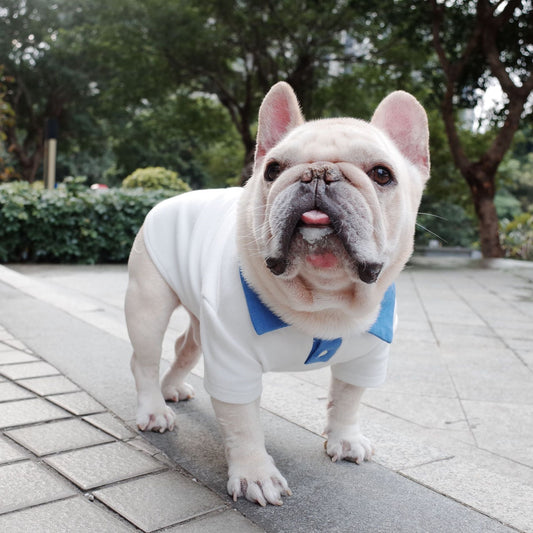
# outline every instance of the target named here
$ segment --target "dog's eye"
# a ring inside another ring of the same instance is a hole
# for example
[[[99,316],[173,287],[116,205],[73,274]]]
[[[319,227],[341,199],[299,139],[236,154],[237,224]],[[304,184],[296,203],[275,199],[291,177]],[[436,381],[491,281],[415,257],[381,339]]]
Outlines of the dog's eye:
[[[384,166],[376,166],[367,173],[370,178],[376,183],[381,186],[386,186],[391,184],[395,182],[392,172]]]
[[[282,169],[281,168],[280,164],[277,162],[273,161],[267,165],[264,176],[265,180],[271,182],[275,180],[280,174]]]

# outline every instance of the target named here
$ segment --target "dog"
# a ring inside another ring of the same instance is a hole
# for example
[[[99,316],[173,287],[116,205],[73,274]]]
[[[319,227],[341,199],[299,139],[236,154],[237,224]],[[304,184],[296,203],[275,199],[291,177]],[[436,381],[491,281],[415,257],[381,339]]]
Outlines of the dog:
[[[228,470],[227,492],[236,500],[241,496],[261,505],[281,505],[284,497],[292,492],[266,449],[258,415],[262,373],[270,371],[296,371],[330,366],[332,375],[327,410],[325,450],[333,461],[346,460],[359,463],[372,458],[372,444],[361,432],[358,420],[358,407],[365,388],[380,385],[385,379],[389,349],[395,325],[394,282],[412,253],[417,210],[430,171],[428,122],[424,109],[412,95],[402,91],[393,92],[378,105],[370,122],[351,118],[332,118],[305,122],[292,88],[282,81],[271,88],[260,106],[253,175],[243,188],[193,191],[164,201],[150,211],[133,244],[128,264],[129,278],[125,304],[126,319],[133,350],[131,364],[138,395],[136,422],[140,430],[165,431],[174,428],[175,415],[164,401],[176,402],[193,398],[194,390],[184,381],[203,351],[205,363],[204,385],[210,396],[224,441]],[[171,313],[181,304],[191,317],[188,329],[175,342],[175,359],[159,384],[159,369],[162,341]]]

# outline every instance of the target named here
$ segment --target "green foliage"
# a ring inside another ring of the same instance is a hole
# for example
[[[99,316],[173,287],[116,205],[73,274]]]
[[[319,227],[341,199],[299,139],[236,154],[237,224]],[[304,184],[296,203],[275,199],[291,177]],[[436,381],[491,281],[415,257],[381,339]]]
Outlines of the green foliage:
[[[161,165],[183,176],[193,188],[237,184],[242,166],[253,151],[255,122],[261,98],[275,81],[286,80],[294,87],[307,117],[350,115],[368,119],[381,98],[394,89],[408,90],[417,96],[429,112],[432,172],[423,204],[421,223],[451,245],[475,240],[475,219],[470,189],[454,164],[439,109],[446,91],[445,77],[433,45],[434,3],[420,0],[303,1],[273,0],[268,2],[216,0],[113,0],[4,0],[0,12],[0,63],[6,66],[3,86],[0,74],[0,142],[0,155],[9,171],[30,180],[40,176],[43,121],[48,116],[59,120],[57,181],[69,175],[85,175],[90,183],[97,181],[118,186],[134,169]],[[480,49],[470,56],[462,76],[457,80],[454,104],[462,148],[469,160],[478,159],[486,152],[507,114],[504,104],[479,133],[472,133],[465,110],[473,108],[492,79]],[[497,203],[499,216],[511,219],[519,211],[528,212],[533,192],[532,120],[523,122],[521,144],[499,167]],[[507,69],[524,84],[532,68],[526,44],[531,42],[531,2],[525,2],[501,28],[495,42]],[[436,2],[443,9],[442,43],[450,61],[458,61],[468,44],[478,6],[496,3],[487,1]],[[8,122],[16,124],[8,140],[6,123],[2,126],[2,110],[7,110]],[[416,240],[423,242],[431,235],[420,231]],[[507,10],[503,2],[496,12]]]
[[[529,151],[526,155],[521,156],[519,151],[522,147],[518,144],[516,153],[511,153],[503,162],[500,168],[499,177],[501,192],[509,194],[515,197],[520,206],[520,211],[526,212],[533,208],[533,151],[531,151],[533,147],[530,141],[529,146]],[[520,136],[523,133],[519,132]]]
[[[7,93],[7,82],[11,81],[10,78],[6,78],[4,75],[4,66],[0,64],[0,181],[6,180],[15,177],[15,172],[12,166],[7,163],[8,155],[5,151],[3,144],[7,139],[4,129],[14,124],[14,112],[6,97]]]
[[[0,185],[0,262],[36,261],[41,262],[72,262],[77,263],[122,262],[127,260],[131,244],[147,213],[156,203],[173,195],[173,190],[145,191],[138,189],[111,189],[104,191],[91,191],[84,186],[81,179],[75,178],[55,190],[39,190],[22,181]]]
[[[123,180],[122,185],[125,188],[142,188],[145,190],[166,190],[178,192],[185,192],[190,190],[190,187],[180,178],[176,172],[160,167],[148,167],[146,168],[138,169]]]
[[[113,141],[112,146],[116,168],[113,172],[122,179],[136,169],[152,166],[160,166],[177,171],[180,176],[187,176],[187,182],[194,188],[225,184],[218,168],[213,166],[209,157],[211,153],[217,146],[224,145],[231,152],[238,151],[239,159],[226,162],[232,166],[224,171],[237,175],[240,171],[244,157],[241,143],[235,128],[221,105],[213,99],[179,92],[146,102],[131,116],[119,121],[112,126]]]
[[[512,221],[502,224],[501,233],[502,245],[504,249],[506,256],[512,258],[533,261],[533,213],[529,213],[523,213],[514,218]]]
[[[423,200],[417,220],[417,229],[415,237],[416,246],[427,246],[430,240],[436,239],[440,241],[443,246],[458,246],[468,248],[472,246],[477,237],[477,230],[475,218],[467,213],[461,206],[452,202],[429,197]]]
[[[80,23],[79,1],[59,0],[52,2],[45,0],[4,0],[0,12],[0,61],[5,67],[5,74],[11,78],[8,86],[7,99],[15,113],[16,129],[10,129],[8,138],[4,140],[6,150],[10,147],[12,156],[16,164],[15,168],[22,178],[31,182],[35,180],[42,160],[43,126],[45,119],[56,118],[59,126],[59,148],[62,153],[81,147],[88,152],[99,153],[103,144],[101,126],[95,115],[95,105],[98,94],[89,67],[87,53],[73,47],[63,38],[67,30],[78,27]]]

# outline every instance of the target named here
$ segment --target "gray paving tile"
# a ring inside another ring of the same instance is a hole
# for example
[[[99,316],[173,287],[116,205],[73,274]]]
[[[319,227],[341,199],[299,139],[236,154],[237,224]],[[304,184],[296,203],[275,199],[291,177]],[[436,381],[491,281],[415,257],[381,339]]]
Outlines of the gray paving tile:
[[[26,351],[29,351],[26,345],[17,339],[10,335],[5,336],[7,337],[2,338],[3,343],[0,343],[0,351],[3,351],[15,349]]]
[[[19,384],[41,396],[79,391],[79,387],[67,378],[61,375],[53,376],[20,380],[18,382]]]
[[[69,417],[68,413],[58,407],[51,404],[46,399],[36,398],[4,403],[0,403],[0,428],[5,428],[58,419]]]
[[[133,439],[128,441],[128,444],[134,448],[142,451],[161,462],[170,468],[173,468],[177,465],[167,455],[158,448],[150,443],[142,436],[138,436]]]
[[[161,450],[148,441],[142,436],[137,436],[136,438],[128,442],[129,445],[146,453],[151,456],[155,456],[161,453]]]
[[[105,410],[105,407],[100,404],[84,391],[58,395],[49,398],[50,401],[62,407],[68,411],[76,415],[83,415],[101,412]]]
[[[99,430],[87,423],[77,419],[71,419],[17,429],[6,432],[8,436],[39,456],[50,454],[103,443],[113,441],[113,437]]]
[[[404,470],[404,474],[413,479],[449,496],[507,524],[511,524],[521,531],[533,531],[533,486],[513,481],[490,470],[478,467],[460,458],[455,458],[447,461],[440,461]]]
[[[533,469],[533,405],[511,404],[505,404],[497,402],[479,402],[463,400],[462,404],[470,421],[478,446],[497,455],[513,459]],[[493,430],[497,427],[498,431]]]
[[[60,374],[58,370],[48,363],[39,361],[39,362],[24,363],[0,366],[0,373],[13,380],[23,379],[33,377],[37,377]]]
[[[83,419],[102,430],[118,439],[123,440],[135,437],[136,433],[124,425],[122,421],[109,412],[96,414],[83,417]]]
[[[57,475],[52,473],[42,466],[29,461],[0,466],[0,514],[51,501],[67,497],[76,493],[75,489]]]
[[[207,488],[174,471],[169,471],[164,473],[145,477],[96,491],[95,496],[144,531],[149,532],[187,520],[216,509],[224,507],[224,502]]]
[[[134,528],[128,525],[110,513],[96,505],[88,502],[83,497],[80,496],[38,506],[32,508],[11,513],[0,516],[0,530],[4,533],[72,533],[76,532],[91,533],[125,533],[134,531]]]
[[[144,453],[136,450],[124,443],[117,442],[64,453],[47,458],[45,461],[81,488],[85,490],[160,470],[166,466],[153,459]]]
[[[10,340],[11,340],[9,335],[4,335],[0,332],[0,352],[9,351],[15,349],[17,349],[10,345]]]
[[[164,533],[223,533],[227,532],[236,533],[260,533],[265,531],[235,510],[231,509],[229,510],[214,512],[196,519],[185,524],[179,525],[166,529]]]
[[[34,397],[32,393],[20,387],[13,383],[5,381],[0,384],[0,402],[10,401]]]
[[[468,423],[462,410],[460,401],[456,398],[434,397],[427,395],[412,395],[406,392],[400,393],[391,392],[380,389],[371,389],[365,392],[365,403],[377,409],[405,419],[428,428],[448,429],[451,433],[468,429]]]
[[[0,351],[0,365],[29,362],[40,361],[35,357],[34,356],[22,351],[10,348],[5,350]]]
[[[0,436],[0,464],[5,463],[11,462],[23,459],[27,459],[27,454],[19,447]]]

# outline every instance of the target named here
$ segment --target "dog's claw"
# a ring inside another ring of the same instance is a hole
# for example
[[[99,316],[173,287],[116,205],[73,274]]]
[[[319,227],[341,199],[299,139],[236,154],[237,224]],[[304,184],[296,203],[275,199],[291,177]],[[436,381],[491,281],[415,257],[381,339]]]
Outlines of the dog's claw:
[[[165,400],[177,403],[181,401],[184,401],[192,399],[195,397],[195,393],[193,387],[186,383],[172,384],[174,383],[166,383],[164,378],[162,386],[162,390],[163,396]]]
[[[331,458],[332,462],[336,462],[344,459],[359,465],[363,462],[371,459],[374,450],[369,440],[357,430],[345,434],[341,434],[336,432],[332,432],[328,435],[328,439],[325,443],[326,452]]]
[[[279,506],[283,505],[282,495],[292,496],[292,492],[289,488],[286,481],[274,467],[276,473],[269,476],[266,472],[263,472],[264,476],[258,472],[254,475],[248,477],[236,476],[230,476],[228,483],[228,492],[235,503],[239,497],[243,497],[264,507],[268,504]]]
[[[140,431],[150,431],[163,433],[168,430],[173,431],[175,424],[175,416],[172,410],[161,401],[161,405],[154,404],[139,408],[138,411],[136,424]]]

